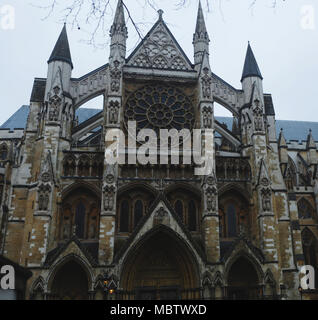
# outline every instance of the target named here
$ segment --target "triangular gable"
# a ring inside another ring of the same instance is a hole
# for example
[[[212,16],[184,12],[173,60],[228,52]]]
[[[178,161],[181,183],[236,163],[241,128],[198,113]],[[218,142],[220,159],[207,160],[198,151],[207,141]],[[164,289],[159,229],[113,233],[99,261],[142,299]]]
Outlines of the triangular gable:
[[[264,159],[261,159],[259,171],[258,178],[257,186],[262,185],[266,186],[270,185],[271,179],[270,179],[266,165],[264,161]]]
[[[193,71],[193,67],[192,64],[162,19],[159,19],[157,23],[153,27],[134,51],[127,60],[126,66],[155,69],[181,71]]]
[[[261,264],[265,262],[265,258],[261,249],[253,245],[246,237],[242,236],[235,240],[229,248],[224,254],[224,256],[220,258],[223,262],[227,262],[233,259],[238,256],[243,252],[252,257]]]
[[[65,257],[71,254],[75,255],[81,258],[85,261],[91,266],[95,266],[97,263],[88,250],[84,247],[76,236],[73,236],[70,240],[63,244],[52,250],[48,253],[44,264],[45,264],[46,267],[50,267],[54,264],[61,260]]]
[[[55,178],[53,166],[52,162],[51,153],[49,150],[42,164],[41,171],[41,179],[43,182],[47,182],[51,181],[55,182]]]
[[[128,253],[147,232],[163,226],[162,227],[171,229],[174,232],[184,241],[189,244],[189,246],[192,250],[198,260],[205,261],[205,256],[202,250],[193,239],[190,233],[187,229],[183,224],[178,216],[167,200],[164,195],[160,194],[157,198],[154,203],[151,207],[147,215],[140,221],[132,235],[115,256],[115,262],[122,262],[125,258]]]

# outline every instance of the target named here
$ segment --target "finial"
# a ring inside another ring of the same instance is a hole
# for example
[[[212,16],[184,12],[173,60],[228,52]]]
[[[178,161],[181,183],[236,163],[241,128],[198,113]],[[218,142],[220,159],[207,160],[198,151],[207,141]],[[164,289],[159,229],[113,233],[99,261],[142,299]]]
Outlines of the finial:
[[[159,9],[158,12],[159,16],[159,20],[162,20],[163,19],[163,15],[164,11],[161,9]]]

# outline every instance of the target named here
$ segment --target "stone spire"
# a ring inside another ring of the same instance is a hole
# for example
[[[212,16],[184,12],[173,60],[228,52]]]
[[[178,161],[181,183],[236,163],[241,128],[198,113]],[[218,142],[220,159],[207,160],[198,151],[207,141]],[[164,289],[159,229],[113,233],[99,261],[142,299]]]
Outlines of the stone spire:
[[[194,56],[195,64],[201,63],[204,52],[207,52],[209,55],[209,43],[210,41],[205,22],[202,8],[201,3],[201,1],[199,1],[199,5],[197,17],[196,28],[193,38],[194,52]]]
[[[246,78],[251,77],[257,77],[263,80],[262,74],[261,73],[254,55],[252,49],[250,45],[250,43],[248,43],[248,46],[245,61],[242,77],[241,81],[242,81]]]
[[[279,135],[279,139],[278,142],[279,148],[287,148],[287,144],[283,133],[283,129],[282,128]]]
[[[68,63],[73,69],[73,64],[72,62],[69,44],[67,34],[66,28],[66,24],[64,24],[64,26],[57,41],[50,57],[48,61],[48,63],[50,63],[54,61],[60,61]]]
[[[314,139],[312,135],[312,131],[310,128],[309,133],[307,137],[307,149],[316,149],[316,145]]]
[[[111,26],[110,33],[111,40],[110,59],[116,60],[117,59],[118,61],[118,58],[125,59],[126,51],[126,41],[128,37],[128,31],[126,25],[124,12],[124,8],[122,0],[118,0],[118,2],[114,19],[113,25]],[[117,57],[116,59],[114,58]]]

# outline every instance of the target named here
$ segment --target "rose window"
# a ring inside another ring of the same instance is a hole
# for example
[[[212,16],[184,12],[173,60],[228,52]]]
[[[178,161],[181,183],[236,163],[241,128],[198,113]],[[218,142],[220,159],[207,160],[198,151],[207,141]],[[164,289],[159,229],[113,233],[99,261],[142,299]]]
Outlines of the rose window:
[[[137,130],[146,129],[154,129],[157,133],[159,129],[170,129],[174,128],[178,130],[187,129],[191,130],[193,128],[195,119],[194,113],[194,109],[190,100],[182,91],[176,88],[157,85],[159,86],[148,86],[138,90],[129,96],[125,108],[125,121],[136,121]]]

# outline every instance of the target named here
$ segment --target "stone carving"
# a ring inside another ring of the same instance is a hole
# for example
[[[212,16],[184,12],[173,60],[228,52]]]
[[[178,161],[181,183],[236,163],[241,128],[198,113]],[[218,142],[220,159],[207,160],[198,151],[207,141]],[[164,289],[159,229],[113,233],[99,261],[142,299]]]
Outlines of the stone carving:
[[[209,75],[209,70],[206,66],[203,70],[204,75],[203,76],[201,79],[202,87],[202,95],[204,99],[211,99],[212,97],[212,91],[211,87],[212,83],[212,79]]]
[[[114,207],[115,186],[105,186],[104,189],[104,210],[107,211],[112,211]]]
[[[260,102],[257,98],[254,102],[256,106],[254,109],[253,113],[254,115],[254,126],[256,131],[263,131],[264,129],[263,112],[261,108],[259,106]]]
[[[57,85],[53,89],[53,90],[54,95],[53,96],[49,98],[49,121],[58,121],[59,119],[60,110],[62,102],[62,99],[59,97],[60,89]]]
[[[109,123],[112,124],[117,124],[119,119],[119,102],[117,101],[110,101],[109,108]]]
[[[160,23],[147,38],[136,54],[131,60],[128,64],[137,67],[144,67],[158,69],[167,69],[184,71],[185,70],[191,70],[191,66],[186,62],[184,57],[182,53],[164,25],[163,23]]]
[[[208,187],[205,192],[206,195],[207,209],[210,212],[215,212],[216,210],[217,203],[216,196],[217,192],[215,187]]]
[[[47,211],[48,209],[50,196],[51,188],[49,185],[41,185],[38,190],[38,210],[41,211]]]
[[[50,150],[47,154],[45,159],[43,163],[41,168],[41,172],[40,179],[45,183],[51,181],[53,173],[52,169],[51,158]]]
[[[271,190],[269,189],[265,189],[265,188],[261,190],[262,208],[264,212],[268,212],[272,211],[271,198]]]
[[[237,105],[238,96],[238,92],[232,87],[217,76],[214,74],[212,74],[212,84],[213,96],[219,100],[220,100],[226,103],[230,107],[237,111],[238,103]]]
[[[269,181],[266,177],[263,177],[260,182],[261,184],[262,185],[266,187],[269,186],[270,182]]]
[[[203,123],[203,127],[206,129],[211,129],[212,127],[212,117],[213,113],[212,111],[212,107],[206,106],[202,108]]]
[[[120,88],[121,70],[117,67],[119,67],[119,61],[116,60],[114,63],[114,68],[110,71],[111,83],[111,91],[114,92],[118,92]]]
[[[154,225],[163,224],[169,224],[169,216],[168,212],[163,208],[165,207],[161,207],[155,212],[154,219]]]
[[[163,218],[168,215],[167,211],[162,207],[160,207],[157,211],[155,215],[155,217],[159,218]]]
[[[234,181],[250,181],[251,179],[251,171],[249,163],[246,159],[237,159],[217,157],[216,160],[216,165],[217,177],[218,181],[225,181],[229,180]]]

